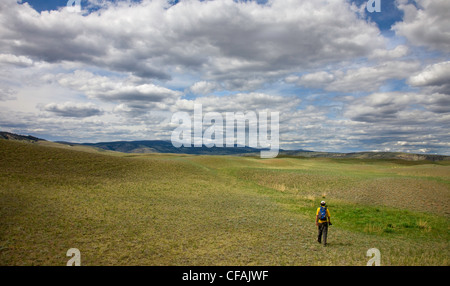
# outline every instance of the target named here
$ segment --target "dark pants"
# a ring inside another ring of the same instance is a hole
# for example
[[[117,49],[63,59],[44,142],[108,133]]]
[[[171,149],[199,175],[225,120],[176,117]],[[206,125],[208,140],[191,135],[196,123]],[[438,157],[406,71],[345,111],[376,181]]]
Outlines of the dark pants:
[[[318,241],[320,244],[323,240],[323,244],[326,245],[327,241],[328,223],[329,222],[324,222],[326,223],[319,223],[318,226]]]

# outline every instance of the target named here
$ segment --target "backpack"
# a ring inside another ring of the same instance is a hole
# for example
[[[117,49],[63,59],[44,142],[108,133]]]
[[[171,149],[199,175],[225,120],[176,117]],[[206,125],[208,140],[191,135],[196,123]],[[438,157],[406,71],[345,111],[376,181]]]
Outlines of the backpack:
[[[327,209],[326,207],[322,207],[321,205],[319,212],[319,219],[323,221],[326,221],[327,219]]]

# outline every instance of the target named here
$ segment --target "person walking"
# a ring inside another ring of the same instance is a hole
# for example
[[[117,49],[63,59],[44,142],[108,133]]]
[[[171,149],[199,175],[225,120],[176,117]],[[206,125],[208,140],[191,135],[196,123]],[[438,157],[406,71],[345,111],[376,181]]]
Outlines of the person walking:
[[[328,225],[331,225],[330,214],[325,201],[321,201],[321,206],[317,209],[316,216],[316,225],[318,228],[318,242],[322,244],[322,240],[325,247],[327,245],[327,241]]]

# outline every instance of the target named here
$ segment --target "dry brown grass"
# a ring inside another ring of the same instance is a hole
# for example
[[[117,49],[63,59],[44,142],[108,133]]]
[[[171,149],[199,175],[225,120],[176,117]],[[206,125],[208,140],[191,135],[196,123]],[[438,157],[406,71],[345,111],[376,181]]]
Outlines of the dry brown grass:
[[[450,166],[440,166],[435,169],[440,171],[433,177],[415,177],[394,175],[389,173],[381,174],[368,171],[353,173],[344,171],[338,172],[315,171],[289,170],[284,171],[260,169],[254,170],[244,170],[240,173],[241,177],[254,181],[263,186],[273,188],[280,191],[294,193],[301,195],[337,199],[357,203],[394,207],[416,211],[428,212],[450,216],[450,180],[445,176],[439,178],[438,174],[450,174]]]

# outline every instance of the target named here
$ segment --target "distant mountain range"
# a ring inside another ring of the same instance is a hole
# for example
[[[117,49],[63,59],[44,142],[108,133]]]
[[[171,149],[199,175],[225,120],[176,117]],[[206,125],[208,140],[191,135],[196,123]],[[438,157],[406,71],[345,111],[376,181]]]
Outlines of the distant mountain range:
[[[154,141],[122,141],[112,142],[90,143],[84,143],[79,145],[89,146],[99,148],[106,150],[128,153],[167,153],[186,154],[209,155],[234,155],[255,153],[261,151],[259,149],[248,147],[213,147],[209,148],[205,146],[193,148],[183,147],[178,148],[174,147],[170,141],[152,140]]]
[[[0,132],[0,139],[14,140],[21,141],[27,141],[31,142],[42,141],[46,141],[46,140],[31,136],[27,135],[29,136],[20,135],[12,133],[6,132]]]
[[[56,143],[72,146],[78,145],[91,147],[104,150],[128,153],[167,153],[182,154],[205,155],[224,155],[247,156],[259,156],[261,149],[246,147],[215,147],[209,148],[205,146],[193,148],[182,147],[178,148],[174,147],[170,141],[154,140],[143,140],[139,141],[121,141],[93,143],[76,143],[57,141]],[[284,150],[280,149],[278,157],[296,157],[319,158],[339,158],[372,159],[396,159],[414,161],[426,160],[431,161],[437,161],[450,160],[450,156],[429,154],[418,154],[395,152],[365,152],[345,153],[323,152],[318,152],[306,150]],[[0,132],[0,139],[23,141],[30,142],[47,141],[36,137],[20,135],[7,132]]]

